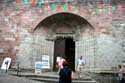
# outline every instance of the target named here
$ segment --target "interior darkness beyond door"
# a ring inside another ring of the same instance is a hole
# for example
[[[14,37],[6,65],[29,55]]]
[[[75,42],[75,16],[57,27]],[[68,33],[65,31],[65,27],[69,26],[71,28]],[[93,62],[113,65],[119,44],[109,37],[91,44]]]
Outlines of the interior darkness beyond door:
[[[69,62],[70,66],[74,72],[75,70],[75,43],[72,38],[58,38],[55,40],[54,51],[54,70],[58,69],[55,67],[56,63],[56,59],[58,56],[62,56],[66,58],[65,59]]]

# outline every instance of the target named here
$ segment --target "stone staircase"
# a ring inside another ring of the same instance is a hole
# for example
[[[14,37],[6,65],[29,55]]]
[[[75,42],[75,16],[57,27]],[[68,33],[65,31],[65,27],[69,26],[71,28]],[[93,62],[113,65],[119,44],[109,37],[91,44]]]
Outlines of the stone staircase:
[[[42,74],[37,74],[33,73],[29,72],[31,73],[27,72],[19,72],[19,75],[17,76],[28,78],[28,79],[42,82],[49,83],[57,83],[59,78],[58,73],[56,72],[42,72]],[[75,72],[74,74],[73,83],[99,83],[97,82],[88,75],[86,74],[82,74],[82,78],[78,78],[78,76]],[[9,72],[9,74],[13,75],[17,75],[17,73],[15,72]]]
[[[58,81],[58,77],[50,76],[52,77],[48,76],[38,76],[40,77],[34,76],[28,76],[27,78],[34,80],[41,81],[42,82],[53,83],[57,83]],[[95,80],[91,79],[73,79],[73,83],[97,83]]]

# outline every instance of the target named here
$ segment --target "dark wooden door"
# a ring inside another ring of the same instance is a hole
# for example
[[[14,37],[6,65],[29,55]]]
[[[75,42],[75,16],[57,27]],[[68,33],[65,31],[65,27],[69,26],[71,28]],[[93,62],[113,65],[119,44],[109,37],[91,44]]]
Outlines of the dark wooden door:
[[[72,68],[73,71],[75,71],[75,43],[72,38],[67,38],[66,41],[65,46],[66,44],[65,48],[66,46],[65,51],[66,59],[69,63],[71,68]]]
[[[72,38],[58,38],[55,40],[54,49],[54,70],[57,70],[56,65],[56,59],[58,56],[62,57],[60,56],[65,57],[65,59],[69,62],[70,66],[74,72],[75,70],[75,43]]]
[[[66,55],[65,54],[65,39],[63,38],[58,38],[55,40],[54,49],[54,70],[57,70],[56,65],[56,58],[59,57]]]

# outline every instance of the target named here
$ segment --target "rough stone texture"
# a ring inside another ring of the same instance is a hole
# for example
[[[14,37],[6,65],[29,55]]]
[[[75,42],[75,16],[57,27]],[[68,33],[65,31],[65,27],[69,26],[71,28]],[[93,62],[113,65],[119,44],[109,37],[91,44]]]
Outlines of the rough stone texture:
[[[53,31],[51,34],[51,30],[50,28],[39,25],[39,24],[49,16],[53,15],[57,13],[67,12],[70,13],[80,16],[87,22],[87,21],[91,24],[94,29],[94,31],[87,29],[87,27],[90,27],[90,25],[88,26],[86,25],[82,27],[81,25],[81,27],[79,35],[80,35],[78,40],[76,42],[76,46],[75,57],[76,61],[80,55],[81,56],[82,55],[85,59],[87,63],[86,64],[86,68],[93,68],[93,67],[101,69],[110,69],[117,66],[117,64],[121,64],[123,63],[125,59],[124,54],[125,56],[125,23],[125,19],[124,21],[125,16],[124,11],[120,11],[118,10],[111,14],[110,13],[95,15],[97,14],[87,14],[84,12],[75,11],[71,11],[60,9],[59,12],[57,8],[53,9],[55,10],[45,8],[33,7],[30,5],[25,5],[22,3],[15,4],[15,2],[9,4],[5,4],[7,3],[1,5],[0,14],[0,50],[2,50],[0,53],[0,63],[2,63],[3,59],[8,56],[12,58],[12,65],[13,65],[18,61],[20,62],[20,66],[24,68],[34,68],[35,61],[39,61],[43,54],[44,55],[49,55],[50,57],[51,69],[53,65],[54,44],[54,41],[50,41],[46,40],[49,32],[49,36],[53,35]],[[58,31],[62,31],[63,29],[62,27],[57,30]],[[85,29],[81,29],[85,27],[86,27]],[[83,9],[82,5],[81,6]]]

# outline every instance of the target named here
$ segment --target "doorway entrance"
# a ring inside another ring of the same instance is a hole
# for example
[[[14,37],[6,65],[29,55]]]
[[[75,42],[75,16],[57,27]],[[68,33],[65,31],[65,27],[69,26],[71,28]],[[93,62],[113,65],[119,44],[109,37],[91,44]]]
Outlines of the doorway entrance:
[[[56,59],[57,57],[61,57],[61,56],[65,58],[66,60],[67,61],[68,61],[70,66],[73,71],[75,71],[75,41],[74,43],[73,38],[58,38],[55,40],[54,49],[54,70],[56,70],[56,66],[55,68],[56,63]]]

